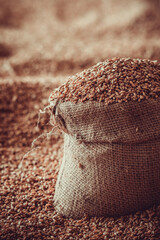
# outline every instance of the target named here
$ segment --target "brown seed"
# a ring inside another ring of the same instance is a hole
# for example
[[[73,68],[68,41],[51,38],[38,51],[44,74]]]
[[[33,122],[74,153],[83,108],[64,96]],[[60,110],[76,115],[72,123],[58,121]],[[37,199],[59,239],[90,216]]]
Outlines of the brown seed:
[[[79,162],[79,167],[80,169],[84,169],[84,165],[80,163]]]
[[[136,129],[136,132],[140,131],[139,130],[138,126]]]

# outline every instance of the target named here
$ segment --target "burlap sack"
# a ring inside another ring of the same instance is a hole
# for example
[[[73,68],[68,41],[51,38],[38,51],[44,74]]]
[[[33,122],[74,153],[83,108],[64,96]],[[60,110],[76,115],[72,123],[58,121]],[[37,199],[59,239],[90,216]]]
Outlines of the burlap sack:
[[[128,214],[135,211],[144,209],[160,202],[160,99],[150,99],[139,102],[118,103],[106,106],[102,103],[97,102],[73,103],[69,102],[59,103],[54,107],[54,114],[56,120],[65,131],[64,138],[64,156],[57,180],[54,201],[57,212],[68,217],[79,218],[86,214],[90,216],[112,216]]]

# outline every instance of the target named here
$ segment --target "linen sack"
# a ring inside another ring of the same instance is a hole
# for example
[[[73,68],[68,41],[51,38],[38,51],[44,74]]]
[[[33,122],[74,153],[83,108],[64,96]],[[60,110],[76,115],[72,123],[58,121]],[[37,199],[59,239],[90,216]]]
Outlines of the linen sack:
[[[159,99],[149,99],[139,102],[133,101],[108,105],[94,101],[88,101],[84,103],[60,102],[56,103],[53,108],[53,112],[57,123],[64,131],[64,154],[56,185],[54,200],[55,208],[57,212],[67,217],[80,218],[86,214],[90,216],[116,216],[128,214],[137,211],[145,209],[160,202],[160,100]]]

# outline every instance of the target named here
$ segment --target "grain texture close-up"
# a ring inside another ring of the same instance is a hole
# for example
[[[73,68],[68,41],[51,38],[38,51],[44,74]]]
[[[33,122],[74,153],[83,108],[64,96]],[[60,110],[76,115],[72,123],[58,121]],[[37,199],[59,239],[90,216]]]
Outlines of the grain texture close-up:
[[[39,239],[49,240],[82,239],[92,239],[96,240],[115,239],[160,240],[160,234],[160,104],[160,0],[139,0],[131,1],[105,0],[74,1],[54,0],[38,1],[0,0],[0,179],[1,183],[0,192],[0,239],[4,240]]]

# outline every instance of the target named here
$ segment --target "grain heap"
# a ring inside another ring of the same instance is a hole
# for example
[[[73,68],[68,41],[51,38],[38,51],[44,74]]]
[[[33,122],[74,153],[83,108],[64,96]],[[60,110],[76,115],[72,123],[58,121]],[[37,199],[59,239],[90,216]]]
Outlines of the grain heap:
[[[64,155],[57,182],[54,199],[56,209],[59,213],[76,218],[82,217],[85,213],[91,216],[111,216],[127,214],[139,210],[144,209],[154,204],[159,203],[160,195],[160,167],[159,163],[160,155],[160,102],[159,98],[160,94],[160,66],[157,62],[153,62],[148,60],[132,59],[124,59],[115,58],[98,64],[72,77],[63,85],[54,91],[49,100],[52,107],[55,120],[61,129],[65,132],[64,137]]]
[[[147,99],[150,97],[157,98],[160,93],[160,83],[159,79],[160,75],[160,65],[155,61],[143,60],[139,59],[121,58],[116,58],[102,62],[82,72],[77,74],[69,79],[66,83],[57,89],[50,97],[50,101],[53,101],[55,99],[60,99],[63,101],[80,102],[89,101],[87,100],[93,101],[94,100],[108,104],[116,102],[120,103],[122,102],[126,102],[130,100],[135,100],[140,101],[143,99]]]

